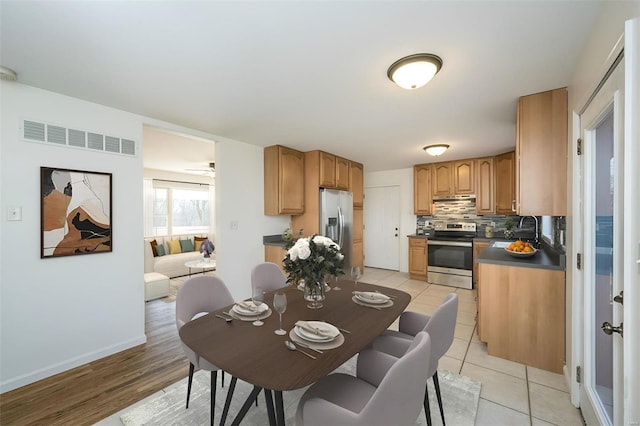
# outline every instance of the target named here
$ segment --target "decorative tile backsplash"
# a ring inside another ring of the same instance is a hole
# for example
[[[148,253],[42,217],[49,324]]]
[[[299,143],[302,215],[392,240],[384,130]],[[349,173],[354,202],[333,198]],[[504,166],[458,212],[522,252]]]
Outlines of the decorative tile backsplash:
[[[517,228],[521,218],[520,216],[510,215],[477,215],[476,208],[474,200],[458,200],[454,201],[434,201],[434,213],[425,217],[421,215],[417,216],[417,228],[428,229],[432,229],[432,221],[458,222],[463,221],[475,222],[477,225],[477,235],[484,235],[485,227],[494,223],[496,234],[505,230],[505,223],[510,217],[514,224],[514,228]],[[566,221],[564,217],[553,217],[554,243],[554,247],[564,251],[564,245],[560,243],[560,233],[565,234]],[[526,234],[528,230],[532,234],[534,229],[533,220],[529,219],[523,223],[525,228],[520,232]]]

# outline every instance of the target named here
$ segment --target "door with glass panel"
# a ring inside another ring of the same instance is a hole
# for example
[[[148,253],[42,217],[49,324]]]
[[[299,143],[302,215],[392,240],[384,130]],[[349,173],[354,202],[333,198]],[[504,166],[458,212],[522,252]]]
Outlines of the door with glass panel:
[[[623,377],[624,373],[623,350],[623,242],[624,223],[622,190],[624,181],[623,153],[624,143],[624,63],[620,61],[590,104],[581,116],[582,160],[583,178],[582,184],[583,218],[582,222],[584,287],[583,374],[580,396],[580,405],[587,424],[613,425],[621,424],[623,403]]]

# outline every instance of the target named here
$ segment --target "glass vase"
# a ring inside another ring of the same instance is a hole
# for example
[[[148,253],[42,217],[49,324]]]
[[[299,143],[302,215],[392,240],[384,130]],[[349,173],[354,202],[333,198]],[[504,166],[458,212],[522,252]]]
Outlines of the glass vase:
[[[318,309],[323,307],[322,301],[325,299],[325,285],[324,281],[319,281],[305,280],[304,291],[304,299],[308,301],[307,307],[311,309]]]

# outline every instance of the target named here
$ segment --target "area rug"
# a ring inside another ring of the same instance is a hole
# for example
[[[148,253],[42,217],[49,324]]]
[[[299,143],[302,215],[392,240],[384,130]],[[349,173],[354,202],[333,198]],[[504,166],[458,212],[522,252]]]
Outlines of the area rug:
[[[185,409],[187,382],[186,378],[172,385],[125,410],[120,418],[123,424],[127,426],[154,425],[202,425],[209,424],[210,372],[197,371],[194,377],[189,409]],[[466,377],[443,370],[439,370],[439,377],[446,420],[447,424],[459,426],[474,425],[477,412],[481,383]],[[242,421],[242,425],[267,425],[268,421],[264,399],[264,393],[260,393],[258,408],[254,404]],[[299,400],[306,388],[283,393],[283,400],[285,409],[286,425],[295,425],[295,414]],[[234,393],[227,424],[231,423],[253,387],[239,379]],[[218,379],[214,425],[219,423],[229,383],[230,377],[226,375],[225,387],[221,389],[221,374],[218,374]],[[433,385],[430,379],[429,388],[431,413],[434,426],[442,424]],[[335,371],[354,375],[356,356]],[[427,425],[424,410],[422,410],[415,425]]]

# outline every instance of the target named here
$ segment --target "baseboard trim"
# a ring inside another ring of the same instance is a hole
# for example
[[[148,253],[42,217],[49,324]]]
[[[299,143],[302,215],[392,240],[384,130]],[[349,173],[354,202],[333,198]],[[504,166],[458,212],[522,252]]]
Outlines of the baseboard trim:
[[[0,383],[0,394],[7,392],[38,381],[68,370],[125,350],[141,344],[145,344],[148,338],[144,335],[123,342],[81,355],[59,363],[54,364],[38,370],[4,381]]]

